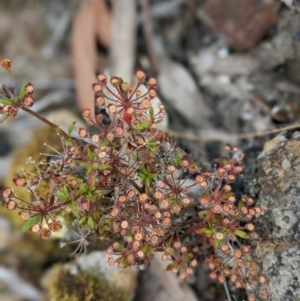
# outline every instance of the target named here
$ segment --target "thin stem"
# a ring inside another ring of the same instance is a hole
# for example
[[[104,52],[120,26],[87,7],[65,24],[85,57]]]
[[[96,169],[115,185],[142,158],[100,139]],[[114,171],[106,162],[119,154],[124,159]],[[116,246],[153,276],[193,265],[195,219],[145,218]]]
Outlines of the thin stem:
[[[69,135],[65,132],[57,125],[56,125],[39,114],[26,107],[21,107],[21,109],[38,119],[48,125],[54,129],[66,139],[69,139]]]
[[[225,279],[224,286],[225,290],[228,300],[228,301],[232,301],[232,300],[228,287],[226,280]]]

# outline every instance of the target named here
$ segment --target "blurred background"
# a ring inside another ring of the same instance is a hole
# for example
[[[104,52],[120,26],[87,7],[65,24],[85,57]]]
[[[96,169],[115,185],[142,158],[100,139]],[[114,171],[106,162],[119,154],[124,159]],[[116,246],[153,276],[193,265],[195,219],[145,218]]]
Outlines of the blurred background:
[[[244,180],[252,184],[256,177],[256,158],[265,144],[272,136],[260,133],[299,122],[300,112],[300,19],[298,13],[281,2],[274,0],[117,0],[49,0],[1,1],[0,2],[0,60],[10,59],[12,65],[10,73],[0,67],[0,84],[18,91],[24,83],[31,82],[34,86],[35,110],[65,128],[75,119],[78,126],[86,126],[80,115],[80,110],[87,107],[94,109],[94,94],[91,88],[99,72],[120,77],[131,83],[136,69],[143,69],[148,75],[157,77],[159,98],[166,107],[168,118],[167,130],[178,146],[200,164],[210,166],[215,158],[223,155],[223,147],[227,144],[238,146],[245,154],[245,169]],[[30,234],[21,234],[22,221],[2,207],[0,213],[0,300],[7,301],[64,300],[143,300],[147,301],[182,300],[227,300],[223,288],[208,280],[205,265],[199,265],[194,276],[185,283],[181,283],[169,273],[165,275],[163,266],[156,260],[149,269],[138,274],[133,271],[103,270],[101,275],[95,276],[90,270],[98,259],[102,268],[101,255],[92,251],[91,257],[77,257],[75,262],[69,256],[77,247],[67,246],[60,248],[59,240],[42,241]],[[45,151],[44,142],[58,143],[52,132],[48,132],[41,123],[23,113],[13,122],[6,122],[0,126],[0,186],[10,185],[15,172],[25,166],[27,157],[31,156],[37,160],[41,151]],[[127,293],[115,296],[111,290],[105,295],[98,295],[93,292],[102,290],[100,278],[106,276],[109,283],[118,276],[121,288]],[[58,285],[60,280],[70,284],[64,299],[54,291],[67,289]],[[75,290],[80,286],[89,287],[89,293]],[[241,301],[243,297],[236,296],[236,301]],[[124,279],[130,280],[124,285]]]

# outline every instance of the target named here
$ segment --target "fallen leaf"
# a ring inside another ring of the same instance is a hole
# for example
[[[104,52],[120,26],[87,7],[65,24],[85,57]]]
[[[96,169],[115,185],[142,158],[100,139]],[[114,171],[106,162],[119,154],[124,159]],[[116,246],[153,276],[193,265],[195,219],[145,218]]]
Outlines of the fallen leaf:
[[[6,70],[10,72],[11,68],[11,63],[9,59],[5,59],[1,61],[0,65]]]

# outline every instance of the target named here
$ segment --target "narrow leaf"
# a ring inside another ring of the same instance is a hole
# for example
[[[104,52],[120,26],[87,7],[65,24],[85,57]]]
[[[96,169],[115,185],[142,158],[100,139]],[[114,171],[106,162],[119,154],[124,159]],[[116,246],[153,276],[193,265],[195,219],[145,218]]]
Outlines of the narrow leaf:
[[[41,215],[39,214],[27,220],[24,224],[22,228],[22,232],[27,232],[31,227],[39,222],[41,218]]]

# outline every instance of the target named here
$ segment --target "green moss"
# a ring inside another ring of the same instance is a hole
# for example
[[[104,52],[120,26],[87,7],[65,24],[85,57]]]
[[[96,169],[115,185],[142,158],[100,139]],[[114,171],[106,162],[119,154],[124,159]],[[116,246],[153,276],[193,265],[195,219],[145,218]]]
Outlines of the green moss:
[[[88,271],[79,271],[76,275],[72,275],[68,269],[60,266],[56,266],[50,277],[47,280],[46,288],[48,291],[47,301],[83,301],[81,300],[90,301],[129,301],[129,296],[118,288],[109,284],[101,274],[97,276]]]

